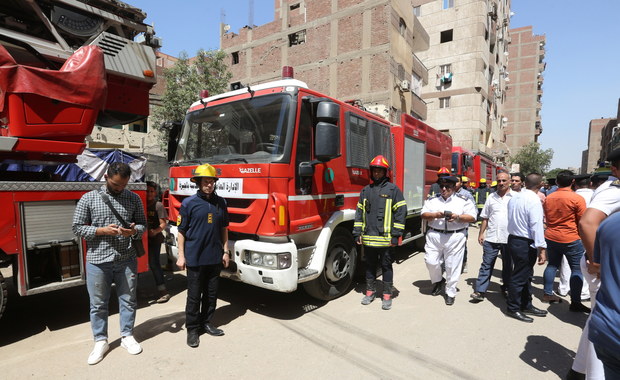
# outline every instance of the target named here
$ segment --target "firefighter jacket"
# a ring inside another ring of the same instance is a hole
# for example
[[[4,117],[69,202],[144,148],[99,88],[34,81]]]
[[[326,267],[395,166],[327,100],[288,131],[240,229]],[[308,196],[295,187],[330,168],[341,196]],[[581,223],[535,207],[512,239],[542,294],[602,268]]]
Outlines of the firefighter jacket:
[[[475,202],[478,208],[482,209],[490,192],[490,189],[486,187],[479,187],[479,188],[475,190],[474,194]]]
[[[364,187],[361,192],[356,211],[353,233],[356,239],[361,236],[363,245],[374,247],[387,247],[392,244],[397,245],[399,237],[403,234],[406,215],[406,203],[400,189],[394,184],[390,182],[386,176],[384,178]]]

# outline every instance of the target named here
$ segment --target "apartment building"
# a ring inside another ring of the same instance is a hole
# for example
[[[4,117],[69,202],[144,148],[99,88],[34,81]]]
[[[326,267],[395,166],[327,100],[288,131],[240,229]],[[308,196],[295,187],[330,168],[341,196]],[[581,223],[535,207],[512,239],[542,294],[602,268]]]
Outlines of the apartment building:
[[[357,100],[369,110],[398,123],[403,112],[423,120],[427,118],[426,104],[422,99],[422,87],[428,83],[427,69],[415,55],[429,47],[429,36],[413,12],[410,0],[275,0],[275,12],[274,21],[260,26],[247,26],[233,34],[226,25],[221,28],[221,47],[229,56],[229,67],[233,75],[232,88],[280,79],[282,66],[293,66],[295,78],[305,82],[312,88],[342,100]]]
[[[447,132],[452,136],[454,144],[475,151],[480,151],[490,154],[496,161],[504,162],[508,154],[504,132],[506,120],[504,106],[508,81],[507,61],[509,57],[508,46],[510,39],[509,29],[510,23],[510,0],[413,0],[414,12],[430,38],[430,48],[417,54],[428,69],[429,80],[422,90],[422,97],[428,107],[427,122],[438,129]]]
[[[589,124],[588,141],[588,149],[582,154],[582,162],[581,173],[589,173],[598,167],[598,164],[601,159],[605,160],[606,157],[601,157],[603,142],[603,130],[611,123],[617,123],[617,120],[613,118],[592,119]]]
[[[516,154],[522,146],[538,140],[538,136],[542,133],[541,109],[542,105],[544,71],[546,67],[545,59],[545,47],[546,39],[544,35],[533,35],[532,26],[527,26],[510,30],[510,37],[508,69],[510,75],[505,106],[505,115],[507,119],[505,126],[506,143],[512,155]]]

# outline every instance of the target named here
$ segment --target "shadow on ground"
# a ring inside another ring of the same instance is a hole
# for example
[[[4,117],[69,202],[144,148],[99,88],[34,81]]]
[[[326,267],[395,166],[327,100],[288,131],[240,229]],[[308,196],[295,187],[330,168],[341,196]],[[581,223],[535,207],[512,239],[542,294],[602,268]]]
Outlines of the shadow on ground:
[[[523,361],[540,372],[553,372],[560,378],[564,378],[573,363],[575,352],[572,351],[544,336],[531,335],[527,337],[523,353],[519,356]]]

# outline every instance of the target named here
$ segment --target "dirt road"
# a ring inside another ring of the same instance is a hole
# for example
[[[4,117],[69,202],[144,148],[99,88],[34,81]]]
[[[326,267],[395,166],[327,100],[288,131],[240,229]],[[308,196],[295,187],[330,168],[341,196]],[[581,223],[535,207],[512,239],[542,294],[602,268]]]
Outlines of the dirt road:
[[[586,315],[568,312],[568,302],[549,306],[539,301],[542,294],[542,267],[535,267],[535,306],[549,309],[549,315],[527,324],[503,316],[505,302],[499,291],[499,259],[487,300],[479,304],[470,303],[471,284],[477,275],[482,249],[473,238],[478,231],[471,228],[469,244],[469,273],[462,274],[455,306],[445,306],[443,298],[430,296],[431,286],[422,255],[411,245],[399,248],[395,268],[395,286],[398,292],[391,311],[382,311],[379,299],[368,306],[360,306],[362,284],[358,285],[346,295],[328,303],[316,301],[300,290],[291,294],[280,294],[228,281],[222,281],[219,301],[214,323],[226,331],[223,337],[202,336],[200,348],[192,349],[185,345],[186,333],[184,327],[185,277],[183,272],[166,272],[168,286],[175,296],[166,304],[152,304],[156,292],[150,272],[140,276],[139,300],[135,336],[143,345],[144,353],[133,357],[120,347],[117,303],[113,302],[109,328],[111,349],[102,362],[94,366],[87,365],[86,360],[93,343],[88,318],[88,298],[85,287],[20,298],[11,286],[9,304],[0,324],[0,379],[47,378],[87,379],[94,378],[144,378],[275,379],[374,379],[556,379],[565,375],[571,365]]]

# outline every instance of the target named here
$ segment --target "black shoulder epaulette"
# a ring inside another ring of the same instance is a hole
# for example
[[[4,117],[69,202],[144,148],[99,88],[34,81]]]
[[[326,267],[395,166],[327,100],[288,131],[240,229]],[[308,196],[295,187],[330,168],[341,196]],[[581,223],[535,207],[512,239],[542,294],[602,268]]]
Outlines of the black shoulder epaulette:
[[[465,195],[457,193],[455,195],[460,198],[465,200],[469,200],[468,199]]]
[[[617,180],[612,181],[610,185],[612,186],[619,187],[620,187],[620,179],[615,179]]]

